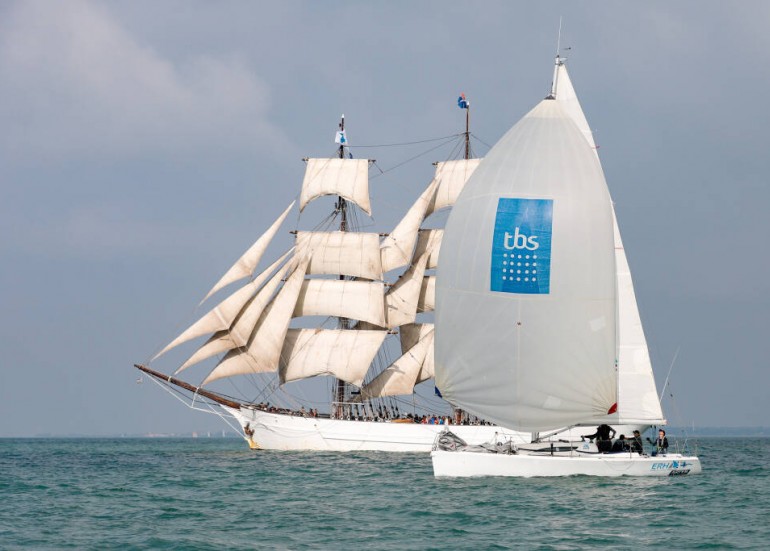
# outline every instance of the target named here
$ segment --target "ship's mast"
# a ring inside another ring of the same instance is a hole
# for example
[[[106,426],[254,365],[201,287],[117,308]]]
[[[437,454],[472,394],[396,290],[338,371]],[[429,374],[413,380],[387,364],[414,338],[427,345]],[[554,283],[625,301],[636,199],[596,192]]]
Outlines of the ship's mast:
[[[470,104],[468,103],[465,109],[466,113],[466,120],[465,143],[465,152],[464,157],[466,160],[470,159],[470,139],[469,124]]]
[[[340,379],[336,379],[336,384],[334,390],[333,401],[336,402],[336,411],[332,411],[333,415],[338,418],[343,418],[344,403],[346,399],[346,382]],[[338,196],[337,200],[336,209],[340,214],[340,223],[339,230],[343,232],[348,231],[347,212],[347,202],[342,196]],[[339,131],[338,135],[340,144],[338,151],[338,155],[340,159],[344,159],[346,142],[344,130],[344,113],[339,124]],[[338,320],[338,328],[344,330],[349,329],[349,319],[340,317]],[[344,275],[339,275],[340,280],[344,279]]]

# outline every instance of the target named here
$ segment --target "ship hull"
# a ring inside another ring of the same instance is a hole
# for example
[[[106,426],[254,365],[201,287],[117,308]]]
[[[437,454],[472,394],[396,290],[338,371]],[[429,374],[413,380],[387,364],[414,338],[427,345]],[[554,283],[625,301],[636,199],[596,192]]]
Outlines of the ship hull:
[[[675,454],[653,457],[627,453],[586,455],[578,454],[560,456],[556,455],[525,454],[509,455],[503,454],[434,450],[431,455],[435,477],[488,477],[492,476],[515,477],[545,477],[582,475],[608,477],[631,476],[678,476],[702,473],[701,465],[698,457]]]
[[[347,451],[430,452],[436,437],[447,426],[390,421],[381,422],[358,420],[345,420],[272,413],[244,408],[237,410],[224,408],[239,421],[244,431],[246,440],[252,448],[270,450]],[[452,430],[469,443],[479,444],[499,438],[512,439],[516,442],[525,442],[528,436],[499,427],[484,425],[452,425]]]
[[[396,452],[430,452],[439,433],[446,429],[448,425],[434,425],[392,421],[380,422],[361,420],[347,420],[274,413],[243,407],[239,409],[221,406],[240,423],[249,446],[253,449],[307,451],[373,451]],[[488,442],[510,440],[517,445],[530,443],[531,434],[509,430],[498,426],[482,425],[450,425],[452,432],[469,444],[476,445]],[[578,440],[581,433],[592,433],[594,428],[572,429],[570,436]],[[567,436],[563,434],[552,436],[554,440]]]

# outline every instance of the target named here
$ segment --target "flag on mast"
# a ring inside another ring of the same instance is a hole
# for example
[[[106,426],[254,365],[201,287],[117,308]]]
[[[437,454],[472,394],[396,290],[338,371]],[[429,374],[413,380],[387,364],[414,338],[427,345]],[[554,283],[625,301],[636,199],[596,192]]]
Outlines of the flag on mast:
[[[464,93],[460,93],[462,94],[458,97],[457,103],[458,107],[462,109],[468,109],[470,105],[471,104],[467,101]]]

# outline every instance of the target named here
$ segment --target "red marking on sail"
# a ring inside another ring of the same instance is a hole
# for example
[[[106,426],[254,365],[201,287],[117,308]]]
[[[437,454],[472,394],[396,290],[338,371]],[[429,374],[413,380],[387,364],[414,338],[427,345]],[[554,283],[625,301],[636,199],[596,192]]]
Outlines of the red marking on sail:
[[[610,414],[617,413],[617,409],[618,409],[617,403],[615,403],[608,409],[607,413],[608,415]]]

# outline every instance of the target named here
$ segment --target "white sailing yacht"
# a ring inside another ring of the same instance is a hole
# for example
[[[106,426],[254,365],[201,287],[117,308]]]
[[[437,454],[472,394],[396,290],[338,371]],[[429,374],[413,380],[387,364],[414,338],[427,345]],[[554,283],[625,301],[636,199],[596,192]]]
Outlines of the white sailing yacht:
[[[436,385],[450,403],[512,429],[536,434],[568,426],[664,424],[628,267],[610,197],[592,136],[562,61],[557,55],[552,92],[507,132],[492,149],[459,196],[446,224],[441,264],[437,272],[435,328]],[[654,457],[634,452],[601,453],[589,442],[561,449],[508,445],[474,447],[445,435],[431,454],[435,476],[560,476],[580,474],[604,476],[665,476],[700,473],[701,467],[698,457],[675,454]]]

